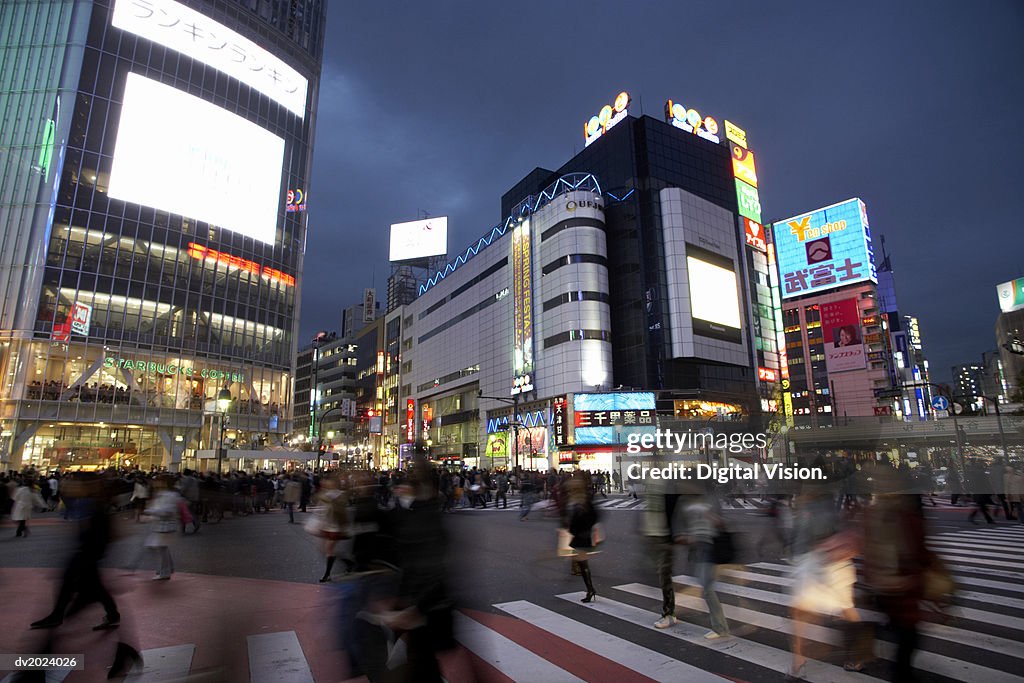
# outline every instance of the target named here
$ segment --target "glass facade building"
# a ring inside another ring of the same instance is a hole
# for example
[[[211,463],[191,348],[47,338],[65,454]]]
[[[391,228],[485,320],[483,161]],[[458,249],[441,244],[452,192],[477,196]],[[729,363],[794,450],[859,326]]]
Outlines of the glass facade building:
[[[0,425],[2,466],[178,465],[191,449],[211,447],[203,417],[223,388],[233,395],[229,417],[232,442],[241,449],[277,441],[291,430],[299,287],[305,238],[305,192],[309,184],[325,15],[322,0],[13,0],[0,5],[0,104],[4,171],[0,180],[0,289]],[[247,148],[260,152],[253,164],[245,157]]]

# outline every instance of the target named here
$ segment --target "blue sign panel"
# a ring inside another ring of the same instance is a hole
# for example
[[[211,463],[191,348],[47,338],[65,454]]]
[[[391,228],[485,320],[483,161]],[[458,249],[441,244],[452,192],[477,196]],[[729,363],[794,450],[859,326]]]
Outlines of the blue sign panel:
[[[783,299],[821,292],[842,286],[866,281],[877,282],[869,224],[864,203],[855,198],[825,208],[774,223],[773,234]]]
[[[652,409],[656,408],[654,392],[613,392],[611,393],[598,393],[590,394],[578,393],[573,395],[573,407],[575,411],[632,410]]]
[[[931,402],[932,408],[937,411],[944,411],[949,409],[949,403],[947,398],[943,396],[934,396]]]

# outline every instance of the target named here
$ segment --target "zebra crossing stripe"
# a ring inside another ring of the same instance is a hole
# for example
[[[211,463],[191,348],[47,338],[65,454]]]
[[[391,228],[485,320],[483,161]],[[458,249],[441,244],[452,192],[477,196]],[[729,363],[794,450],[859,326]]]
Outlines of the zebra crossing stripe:
[[[945,540],[950,542],[961,543],[967,546],[986,547],[997,549],[1014,550],[1019,550],[1023,549],[1021,543],[1016,541],[985,537],[980,539],[977,533],[964,532],[962,533],[949,533],[938,535],[927,536],[926,539],[930,541],[938,541]]]
[[[1012,558],[1013,554],[1006,552],[996,552],[988,549],[977,547],[965,547],[964,545],[954,541],[930,541],[926,543],[930,548],[938,552],[954,552],[959,551],[969,552],[971,556],[986,558],[997,558],[1008,559]],[[1024,556],[1022,556],[1019,560],[1024,560]]]
[[[957,564],[953,562],[947,562],[947,569],[959,576],[959,572],[976,573],[981,573],[988,577],[1008,578],[1020,581],[1024,581],[1024,573],[1001,570],[984,567]],[[787,565],[765,562],[749,564],[748,567],[758,569],[765,569],[787,573],[793,569]]]
[[[743,580],[787,587],[793,583],[793,579],[785,576],[767,575],[726,568],[722,568],[718,570],[720,576],[727,576]],[[1000,605],[1024,610],[1024,600],[997,595],[962,590],[958,590],[956,596],[960,598]],[[957,576],[956,581],[958,585],[973,585],[1017,592],[1024,592],[1024,587],[1011,584]]]
[[[925,650],[918,650],[915,654],[914,664],[916,668],[956,680],[998,682],[1020,681],[1021,677]],[[791,635],[793,623],[791,619],[731,605],[722,604],[727,619]],[[815,624],[804,624],[802,629],[806,637],[812,640],[841,647],[843,642],[842,634],[838,630]],[[615,589],[660,601],[662,596],[660,588],[638,584],[626,584]],[[702,598],[676,592],[676,604],[697,611],[707,613],[707,606]],[[878,641],[875,646],[884,659],[895,660],[896,648],[892,643]]]
[[[928,538],[925,543],[932,544],[940,544],[945,546],[949,546],[954,549],[958,548],[968,550],[988,550],[1000,552],[1009,558],[1019,554],[1021,559],[1024,559],[1024,549],[1018,544],[1006,544],[990,542],[975,542],[957,538],[936,539]]]
[[[698,683],[722,683],[723,679],[716,675],[641,646],[523,600],[493,605],[498,609],[502,610],[547,632],[569,641],[598,655],[654,680],[672,683],[683,680]]]
[[[515,681],[542,681],[553,683],[582,683],[582,680],[501,634],[456,611],[454,618],[456,639],[477,656],[488,664]]]
[[[184,678],[188,676],[191,668],[195,647],[194,643],[174,646],[144,650],[140,653],[143,666],[141,670],[134,666],[125,679],[125,683],[147,683],[159,681],[170,681]]]
[[[960,562],[974,562],[985,565],[986,568],[990,566],[1016,568],[1021,566],[1021,561],[1004,561],[989,559],[979,559],[975,560],[976,555],[967,550],[960,552],[949,550],[941,549],[937,551],[943,558]]]
[[[973,631],[924,622],[918,627],[922,633],[938,639],[999,652],[1024,660],[1024,643]],[[789,595],[723,582],[716,582],[715,587],[718,592],[777,605],[789,608]],[[977,621],[993,622],[993,618],[997,619],[1003,615],[958,606],[950,610],[961,617]],[[887,619],[883,614],[872,610],[857,609],[863,619],[883,622]],[[692,576],[674,576],[673,581],[680,584],[700,588],[700,583]]]
[[[250,683],[315,683],[295,631],[279,632],[247,636],[250,677]]]
[[[703,635],[707,629],[683,622],[664,630],[656,630],[653,625],[657,617],[656,613],[601,596],[586,608],[679,640],[735,658],[783,674],[789,671],[793,655],[787,651],[740,638],[734,637],[709,642]],[[862,683],[879,680],[861,673],[846,672],[840,667],[809,659],[804,670],[804,680],[810,683]],[[578,592],[556,596],[572,603],[577,603],[583,593]],[[656,590],[660,601],[660,588]]]

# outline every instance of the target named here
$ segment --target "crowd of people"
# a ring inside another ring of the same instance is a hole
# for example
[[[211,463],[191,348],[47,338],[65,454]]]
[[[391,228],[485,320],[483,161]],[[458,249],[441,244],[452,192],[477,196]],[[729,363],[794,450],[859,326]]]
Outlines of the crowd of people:
[[[622,486],[608,472],[442,470],[421,458],[405,470],[302,471],[214,473],[112,470],[90,475],[28,471],[4,475],[0,509],[18,522],[17,537],[26,536],[33,510],[60,508],[73,519],[84,520],[80,552],[75,555],[52,612],[31,625],[38,630],[59,627],[69,604],[83,588],[106,610],[98,629],[116,627],[121,616],[94,569],[109,539],[109,523],[99,519],[113,508],[134,507],[134,520],[147,526],[144,545],[154,568],[153,580],[168,581],[173,575],[172,538],[199,530],[217,508],[240,516],[283,510],[282,522],[302,524],[315,538],[324,563],[320,582],[344,582],[347,586],[339,633],[354,675],[365,674],[372,681],[385,679],[396,634],[404,634],[406,680],[439,680],[437,654],[452,645],[453,599],[449,591],[444,514],[463,507],[507,506],[510,494],[521,493],[520,519],[526,520],[539,501],[558,526],[557,554],[569,559],[569,571],[583,580],[582,603],[597,602],[601,564],[591,566],[607,535],[595,499]],[[786,493],[769,493],[769,525],[791,570],[792,657],[788,680],[802,680],[808,659],[807,644],[815,622],[831,617],[841,624],[844,669],[857,672],[873,665],[876,631],[888,628],[896,647],[892,663],[894,680],[915,681],[912,661],[927,608],[949,602],[952,582],[937,555],[928,549],[922,490],[919,473],[870,460],[858,467],[833,466],[843,477],[822,483],[806,482]],[[646,545],[649,571],[661,587],[661,614],[652,625],[662,630],[676,625],[676,550],[684,547],[688,570],[707,606],[709,641],[731,637],[732,631],[716,588],[719,566],[736,562],[740,551],[721,507],[723,491],[708,482],[648,480],[639,531]],[[987,517],[990,502],[1009,519],[1021,520],[1020,471],[996,459],[993,463],[971,462],[964,477],[977,513]],[[885,623],[862,621],[853,588],[861,584]],[[119,650],[125,666],[139,654],[126,642]],[[754,546],[760,552],[771,535],[763,534]]]

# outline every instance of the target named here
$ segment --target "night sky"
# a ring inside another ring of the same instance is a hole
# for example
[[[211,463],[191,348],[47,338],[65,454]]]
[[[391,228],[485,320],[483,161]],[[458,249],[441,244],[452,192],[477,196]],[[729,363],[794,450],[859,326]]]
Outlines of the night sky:
[[[760,196],[766,223],[856,196],[866,202],[880,261],[879,235],[883,235],[894,266],[900,312],[918,316],[934,378],[947,382],[952,364],[979,360],[981,352],[995,347],[996,284],[1024,275],[1024,227],[1018,215],[1024,198],[1024,134],[1020,129],[1024,95],[1024,3],[1014,0],[965,2],[604,2],[349,2],[330,0],[320,97],[302,298],[300,347],[317,329],[338,330],[341,308],[361,301],[363,287],[375,286],[382,302],[386,297],[389,224],[430,216],[449,215],[449,255],[454,257],[500,221],[500,195],[536,166],[556,169],[583,147],[583,123],[624,89],[634,97],[630,112],[660,118],[668,98],[743,127],[757,158]]]

